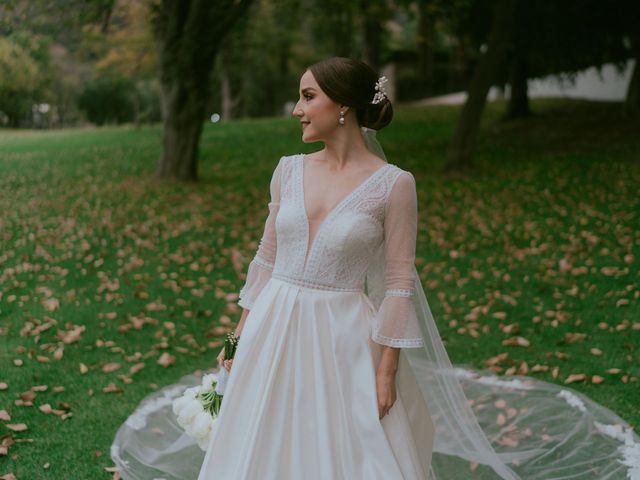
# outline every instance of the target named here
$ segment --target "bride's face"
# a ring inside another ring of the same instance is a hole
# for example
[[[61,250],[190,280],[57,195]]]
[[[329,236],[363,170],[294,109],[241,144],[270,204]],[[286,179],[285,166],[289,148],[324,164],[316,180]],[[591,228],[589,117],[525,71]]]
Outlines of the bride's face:
[[[300,119],[302,131],[302,140],[306,143],[321,141],[330,138],[335,129],[340,127],[338,121],[341,109],[346,113],[347,107],[342,107],[336,103],[323,92],[318,85],[311,71],[307,70],[301,77],[300,82],[299,99],[294,108],[293,115]]]

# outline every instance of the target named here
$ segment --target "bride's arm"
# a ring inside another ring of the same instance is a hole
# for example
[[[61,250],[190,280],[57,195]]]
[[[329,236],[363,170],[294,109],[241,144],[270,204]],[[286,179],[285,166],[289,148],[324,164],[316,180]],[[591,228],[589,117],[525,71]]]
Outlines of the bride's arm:
[[[396,179],[387,203],[384,224],[385,238],[384,242],[385,262],[385,296],[376,315],[372,339],[383,346],[381,355],[376,371],[376,384],[379,416],[382,420],[396,401],[395,377],[398,367],[400,348],[420,347],[424,345],[419,326],[413,301],[414,293],[414,273],[417,230],[417,198],[415,180],[412,174],[404,172]]]
[[[422,347],[424,344],[416,312],[414,300],[414,277],[417,230],[417,197],[415,180],[411,172],[402,172],[394,183],[386,208],[384,223],[385,290],[384,297],[376,316],[372,338],[375,342],[388,347],[401,348],[411,348]],[[393,360],[398,358],[398,353],[384,349],[386,353],[384,357],[386,366],[393,367]]]
[[[254,302],[270,278],[273,270],[276,256],[277,244],[275,222],[280,204],[281,167],[284,156],[282,157],[274,170],[270,183],[270,202],[268,203],[269,213],[266,219],[262,236],[256,253],[249,265],[245,282],[239,293],[238,305],[242,307],[242,313],[239,322],[234,331],[235,337],[240,337],[247,317]],[[224,347],[218,355],[218,365],[223,365],[230,371],[233,360],[224,360]]]
[[[240,320],[235,332],[238,337],[244,325],[245,320],[257,297],[270,278],[273,270],[276,256],[277,244],[275,223],[280,204],[280,192],[282,161],[283,156],[273,172],[270,184],[270,201],[268,205],[269,212],[265,222],[263,233],[256,253],[249,265],[245,285],[240,289],[238,305],[244,308]]]
[[[244,326],[245,320],[248,315],[250,311],[249,309],[244,309],[243,307],[241,317],[238,323],[234,332],[234,333],[236,337],[240,337],[242,330]]]

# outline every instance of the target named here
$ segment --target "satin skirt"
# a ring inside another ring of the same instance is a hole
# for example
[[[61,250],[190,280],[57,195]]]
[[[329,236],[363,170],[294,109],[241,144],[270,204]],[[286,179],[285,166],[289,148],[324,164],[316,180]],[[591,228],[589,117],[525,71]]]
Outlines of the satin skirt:
[[[375,310],[363,292],[336,292],[303,288],[272,278],[263,288],[247,318],[231,372],[220,414],[206,452],[178,425],[171,405],[188,387],[201,384],[201,375],[193,373],[146,396],[117,431],[109,453],[124,480],[199,480],[388,479],[424,479],[435,480],[504,478],[487,466],[459,455],[453,428],[436,414],[450,407],[441,385],[448,377],[460,382],[481,428],[500,457],[515,472],[510,478],[533,480],[558,480],[596,478],[600,480],[640,479],[640,438],[625,420],[574,389],[524,376],[497,376],[491,371],[480,372],[461,366],[435,373],[419,349],[401,349],[396,380],[397,399],[387,416],[378,420],[375,372],[383,347],[370,340]]]
[[[330,291],[298,286],[272,277],[259,295],[246,319],[225,392],[225,396],[197,480],[232,479],[236,480],[273,479],[426,480],[429,475],[434,436],[433,424],[417,382],[402,350],[396,375],[396,400],[386,417],[379,419],[376,390],[376,368],[384,347],[371,340],[375,310],[365,293]]]

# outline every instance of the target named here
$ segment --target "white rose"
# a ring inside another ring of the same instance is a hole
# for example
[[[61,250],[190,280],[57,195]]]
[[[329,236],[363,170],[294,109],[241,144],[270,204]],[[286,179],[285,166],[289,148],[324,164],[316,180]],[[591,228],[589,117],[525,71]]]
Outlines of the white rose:
[[[200,448],[204,451],[206,451],[212,435],[214,434],[214,427],[218,419],[217,417],[213,417],[207,435],[200,438],[196,438],[198,444]]]
[[[211,426],[213,419],[210,413],[206,411],[202,411],[195,416],[191,428],[191,432],[194,437],[198,438],[202,438],[208,436]]]
[[[172,408],[175,415],[178,416],[182,409],[191,402],[194,401],[192,397],[186,396],[182,396],[173,401]]]
[[[203,407],[199,400],[192,399],[194,400],[190,400],[188,404],[184,406],[177,418],[178,423],[185,428],[191,423],[196,415],[203,411]]]
[[[207,391],[211,390],[212,386],[216,381],[217,383],[217,377],[215,374],[211,373],[212,374],[207,374],[203,376],[202,383],[202,387]]]
[[[191,387],[185,390],[184,395],[185,396],[191,398],[195,398],[197,394],[199,394],[201,390],[201,386],[199,385],[197,386]]]
[[[210,436],[209,436],[198,439],[197,438],[197,442],[202,451],[206,451],[207,449],[210,438]]]

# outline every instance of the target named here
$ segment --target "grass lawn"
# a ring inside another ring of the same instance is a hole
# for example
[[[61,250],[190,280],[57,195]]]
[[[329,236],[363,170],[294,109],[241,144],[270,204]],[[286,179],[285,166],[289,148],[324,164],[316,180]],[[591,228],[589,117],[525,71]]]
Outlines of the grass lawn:
[[[224,335],[240,317],[237,295],[261,234],[267,211],[269,177],[281,155],[315,151],[321,146],[301,143],[298,122],[288,119],[264,119],[206,126],[201,143],[201,181],[195,185],[158,183],[150,180],[159,155],[160,127],[112,128],[34,132],[0,131],[0,412],[0,436],[8,447],[8,455],[0,457],[0,476],[12,472],[20,479],[109,479],[109,446],[118,427],[146,394],[198,369],[212,368]],[[459,107],[406,107],[396,110],[396,120],[379,135],[390,162],[414,173],[418,186],[420,217],[417,263],[430,303],[453,362],[508,374],[523,373],[563,385],[572,374],[585,374],[570,384],[640,428],[640,195],[640,122],[621,117],[618,105],[565,100],[534,100],[535,118],[505,123],[498,121],[505,104],[490,104],[483,120],[474,168],[459,174],[440,173]],[[25,424],[26,429],[15,432],[6,425]]]

